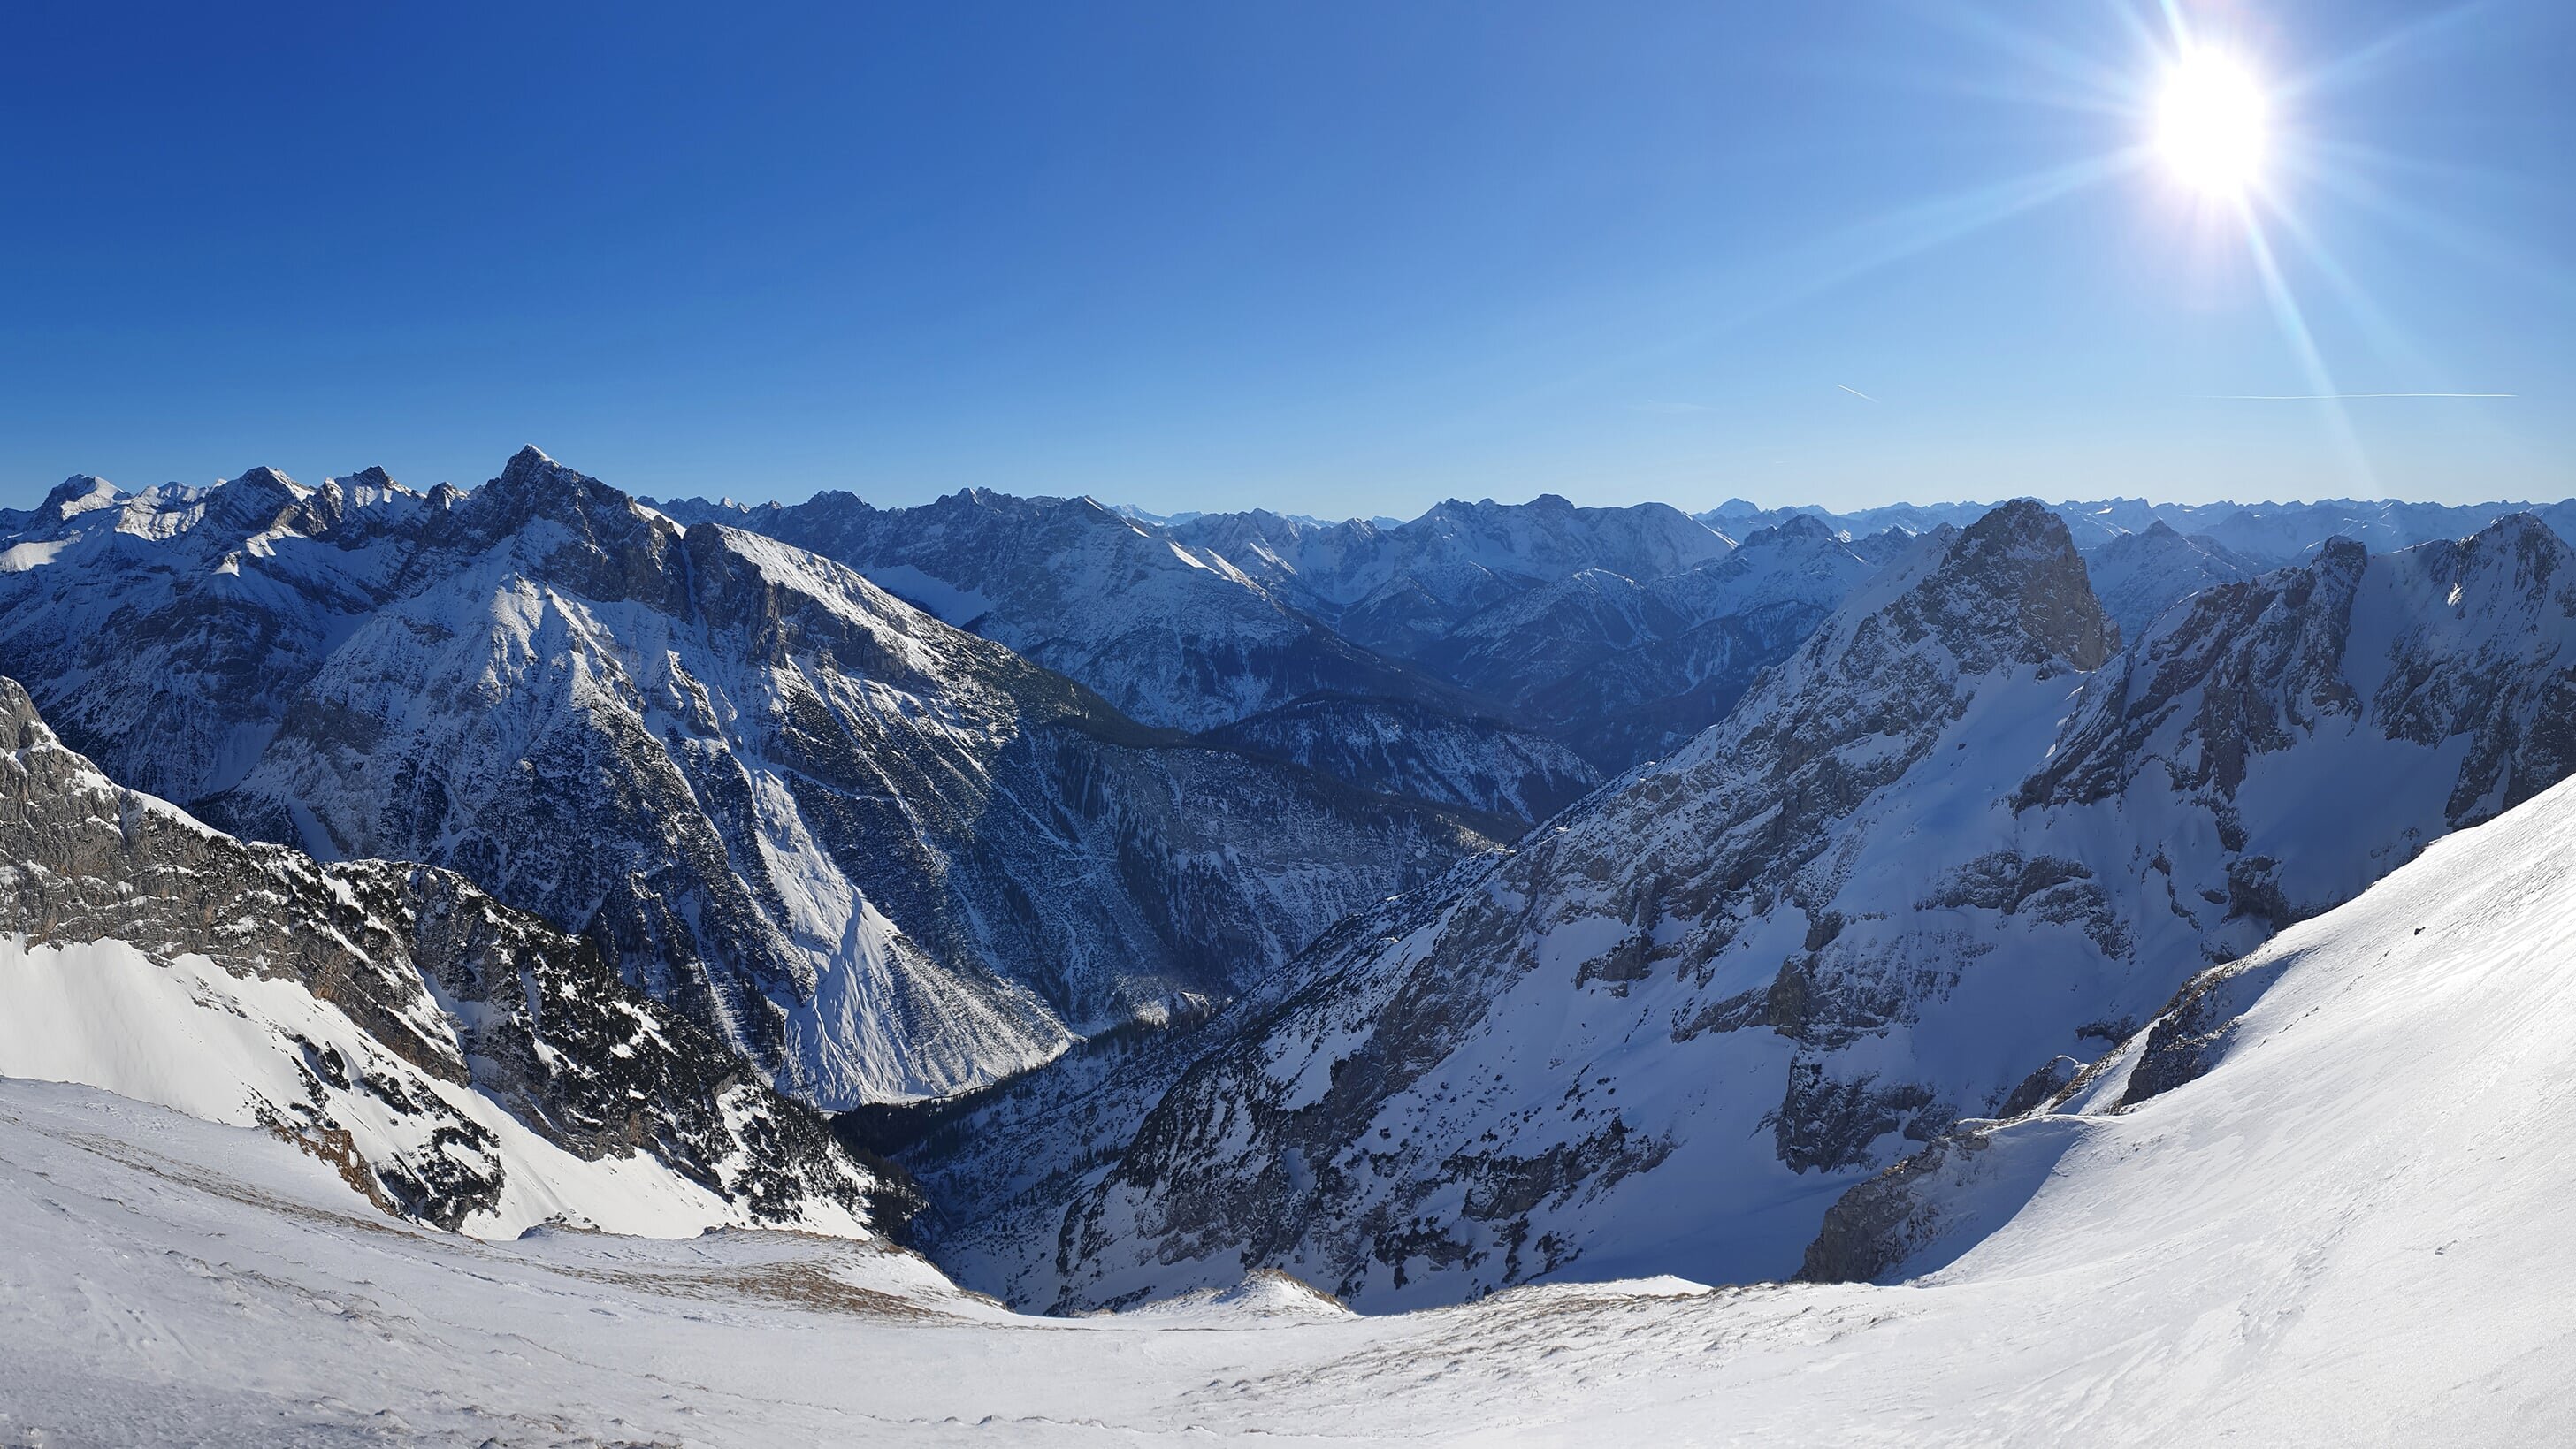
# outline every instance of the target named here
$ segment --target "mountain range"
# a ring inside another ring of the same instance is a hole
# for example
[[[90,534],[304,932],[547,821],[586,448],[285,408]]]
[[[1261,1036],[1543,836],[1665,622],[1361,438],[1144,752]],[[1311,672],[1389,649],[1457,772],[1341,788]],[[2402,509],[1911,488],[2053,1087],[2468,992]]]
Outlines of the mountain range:
[[[2570,1076],[2576,1064],[2576,979],[2560,967],[2576,943],[2576,785],[2563,785],[2429,848],[2354,899],[2199,977],[2096,1069],[2010,1120],[1967,1124],[1836,1203],[1800,1282],[1709,1288],[1672,1278],[1534,1284],[1433,1313],[1359,1316],[1271,1273],[1109,1317],[1022,1317],[950,1286],[920,1260],[863,1239],[731,1231],[668,1241],[541,1228],[511,1241],[462,1240],[373,1215],[328,1164],[265,1135],[54,1082],[0,1079],[0,1286],[0,1422],[22,1442],[797,1443],[829,1442],[1178,1443],[1258,1435],[1443,1443],[1697,1442],[2039,1445],[2187,1440],[2358,1444],[2553,1442],[2576,1415],[2564,1361],[2576,1272],[2562,1217]]]
[[[1491,842],[1468,817],[1347,787],[1313,771],[1137,725],[1081,686],[901,602],[830,560],[723,526],[682,526],[528,449],[480,490],[414,493],[379,477],[307,490],[263,470],[204,493],[117,495],[65,488],[11,544],[0,580],[0,666],[117,779],[184,802],[211,822],[330,858],[381,856],[452,867],[504,901],[592,939],[625,976],[723,1036],[793,1094],[828,1107],[968,1088],[1040,1064],[1075,1038],[1240,990],[1352,908],[1424,879]]]
[[[1549,1274],[1673,1271],[1711,1282],[1787,1277],[1841,1192],[1958,1123],[2037,1102],[2138,1029],[2190,977],[2351,896],[2443,834],[2512,807],[2576,768],[2564,721],[2576,699],[2576,577],[2566,545],[2528,515],[2504,518],[2472,537],[2379,556],[2337,541],[2306,564],[2198,594],[2120,652],[2062,520],[2018,503],[1922,537],[1691,746],[1429,889],[1347,922],[1186,1045],[981,1107],[911,1155],[943,1209],[942,1258],[967,1281],[1057,1309],[1126,1302],[1272,1265],[1376,1308],[1455,1301]]]
[[[375,468],[309,488],[263,468],[208,489],[71,480],[0,530],[0,1073],[83,1084],[277,1140],[385,1216],[489,1240],[575,1228],[654,1236],[788,1226],[882,1254],[900,1236],[957,1285],[1029,1310],[1336,1316],[1479,1304],[1574,1281],[1895,1284],[2082,1239],[2060,1181],[2167,1183],[2130,1126],[2168,1109],[2237,1121],[2294,1000],[2372,1035],[2324,985],[2392,952],[2435,969],[2390,911],[2429,913],[2424,855],[2517,879],[2507,848],[2576,762],[2576,506],[1939,504],[1862,512],[1446,502],[1410,523],[1136,511],[972,490],[909,509],[829,493],[797,505],[640,500],[526,448],[477,489],[410,489]]]

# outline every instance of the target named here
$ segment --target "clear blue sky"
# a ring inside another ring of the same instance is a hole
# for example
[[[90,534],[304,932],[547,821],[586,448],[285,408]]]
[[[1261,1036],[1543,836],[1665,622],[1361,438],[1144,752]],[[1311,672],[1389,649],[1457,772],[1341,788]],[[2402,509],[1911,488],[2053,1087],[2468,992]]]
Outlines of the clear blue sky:
[[[2163,19],[2150,0],[1901,4],[1085,3],[324,7],[11,3],[0,21],[0,505],[25,505],[69,472],[198,483],[268,462],[309,480],[379,462],[410,483],[480,482],[523,441],[638,492],[797,498],[825,486],[904,503],[970,485],[1183,507],[1406,515],[1441,497],[1867,502],[2011,495],[2562,497],[2576,477],[2576,4],[2512,0],[2451,10],[2390,0],[2176,3],[2279,87],[2266,235],[2333,387],[2354,392],[2502,392],[2506,397],[2301,403],[2217,397],[2317,391],[2244,242],[2159,168],[2115,165],[2144,138]]]

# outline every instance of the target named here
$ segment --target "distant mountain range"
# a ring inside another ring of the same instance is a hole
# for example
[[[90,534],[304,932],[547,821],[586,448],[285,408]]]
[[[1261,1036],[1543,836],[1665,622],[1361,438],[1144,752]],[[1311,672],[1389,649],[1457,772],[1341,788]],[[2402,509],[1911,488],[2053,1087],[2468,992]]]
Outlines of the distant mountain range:
[[[2334,537],[2349,538],[2376,553],[2442,539],[2463,537],[2506,513],[2529,512],[2563,535],[2576,520],[2576,498],[2552,503],[2507,502],[2449,505],[2393,500],[2179,504],[2115,498],[2050,505],[2066,524],[2079,550],[2088,556],[2120,536],[2146,533],[2158,523],[2186,536],[2206,538],[2263,568],[2298,561]],[[1801,515],[1819,518],[1837,531],[1858,539],[1896,528],[1918,535],[1945,524],[1964,526],[1995,506],[1978,503],[1902,504],[1838,513],[1806,505],[1767,509],[1736,498],[1694,517],[1714,528],[1737,534]]]

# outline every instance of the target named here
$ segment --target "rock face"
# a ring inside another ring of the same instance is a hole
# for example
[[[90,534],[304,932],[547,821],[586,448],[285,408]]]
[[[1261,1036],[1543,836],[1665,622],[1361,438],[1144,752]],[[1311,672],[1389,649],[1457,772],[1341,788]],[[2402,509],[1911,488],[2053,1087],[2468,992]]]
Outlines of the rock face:
[[[173,728],[148,715],[116,736],[145,784],[231,783],[196,808],[237,830],[332,857],[384,855],[451,867],[504,900],[593,939],[626,976],[718,1032],[791,1093],[830,1107],[964,1089],[1045,1061],[1073,1037],[1234,993],[1354,907],[1423,881],[1486,841],[1456,817],[1340,787],[1307,771],[1140,728],[1083,688],[898,601],[840,564],[721,525],[688,528],[528,449],[474,493],[387,494],[355,543],[274,522],[250,544],[196,539],[215,497],[129,502],[119,528],[69,536],[1,581],[42,606],[12,613],[3,656],[42,703],[111,728],[132,675],[80,664],[124,648],[194,660],[200,637],[293,639],[250,669],[180,671]],[[238,770],[193,776],[185,743],[218,735],[260,746]],[[317,604],[304,581],[323,573],[357,582]]]
[[[1176,541],[1216,552],[1290,602],[1324,619],[1353,641],[1398,656],[1413,656],[1477,612],[1538,586],[1596,567],[1635,580],[1679,572],[1726,556],[1731,540],[1664,504],[1646,504],[1625,508],[1579,508],[1553,494],[1522,505],[1447,500],[1408,523],[1388,528],[1362,519],[1324,525],[1261,511],[1200,516],[1171,530]]]
[[[1064,1309],[1231,1281],[1247,1266],[1277,1266],[1368,1308],[1456,1300],[1579,1264],[1585,1276],[1669,1271],[1712,1282],[1787,1276],[1836,1196],[1961,1121],[2041,1100],[2149,1017],[2196,971],[2351,896],[2444,832],[2482,819],[2569,773],[2565,726],[2576,685],[2576,586],[2567,549],[2530,518],[2379,559],[2339,543],[2309,565],[2200,593],[2119,656],[2063,521],[2026,502],[1926,537],[1865,586],[1716,728],[1496,858],[1342,925],[1193,1040],[1167,1043],[1050,1095],[1040,1078],[910,1155],[944,1209],[938,1251],[967,1282]]]
[[[335,1164],[352,1186],[389,1211],[443,1228],[507,1234],[548,1218],[678,1234],[724,1224],[788,1226],[862,1236],[906,1212],[908,1189],[851,1161],[816,1114],[763,1088],[716,1038],[624,985],[596,950],[492,899],[452,872],[370,859],[325,865],[283,847],[236,841],[158,800],[120,788],[52,734],[16,681],[0,679],[0,990],[13,1030],[0,1034],[0,1073],[84,1080],[218,1119],[261,1125]]]
[[[1468,689],[1496,698],[1532,724],[1572,743],[1599,767],[1616,772],[1671,751],[1729,713],[1758,672],[1784,659],[1876,569],[1815,519],[1802,517],[1752,534],[1727,557],[1676,573],[1638,580],[1592,568],[1483,610],[1422,651],[1422,662]]]

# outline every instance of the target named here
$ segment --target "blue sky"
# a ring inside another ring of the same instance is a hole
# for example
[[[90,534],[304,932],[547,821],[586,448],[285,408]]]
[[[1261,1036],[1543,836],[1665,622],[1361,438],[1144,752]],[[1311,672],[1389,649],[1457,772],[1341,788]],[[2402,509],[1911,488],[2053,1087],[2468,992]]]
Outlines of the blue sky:
[[[309,480],[379,462],[409,483],[478,483],[523,441],[638,492],[797,498],[826,486],[907,503],[970,485],[1181,507],[1407,515],[1442,497],[1859,503],[2014,495],[2556,497],[2576,492],[2575,5],[2517,0],[2455,8],[2364,0],[2176,4],[2189,26],[2270,79],[2277,133],[2259,212],[2282,285],[2267,289],[2242,229],[2151,162],[2136,164],[2168,20],[2146,3],[1170,4],[384,7],[13,5],[0,12],[0,505],[25,505],[69,472],[200,483],[266,462]],[[2291,300],[2334,391],[2512,393],[2503,399],[2240,400],[2320,390],[2279,304]]]

